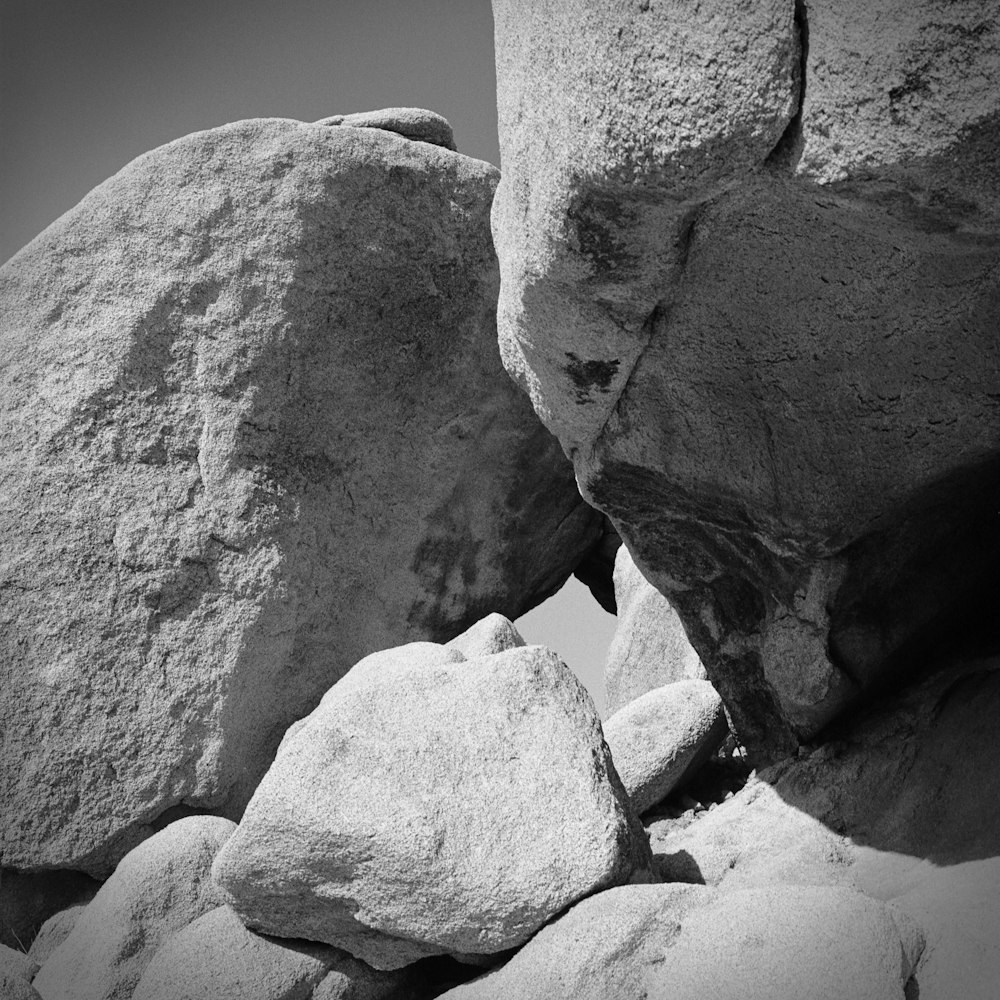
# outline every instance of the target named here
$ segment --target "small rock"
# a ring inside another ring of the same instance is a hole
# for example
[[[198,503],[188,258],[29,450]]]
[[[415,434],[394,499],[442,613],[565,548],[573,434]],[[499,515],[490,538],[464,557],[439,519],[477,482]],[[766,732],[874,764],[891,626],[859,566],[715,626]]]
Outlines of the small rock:
[[[332,943],[380,969],[398,968],[431,954],[490,955],[520,945],[556,913],[586,894],[626,881],[650,864],[647,843],[612,767],[592,701],[564,664],[550,651],[534,645],[468,661],[448,662],[444,657],[461,653],[441,647],[441,662],[409,664],[399,650],[382,654],[380,669],[351,670],[285,744],[251,802],[237,832],[216,860],[212,875],[242,919],[257,931]]]
[[[511,621],[501,614],[493,613],[482,619],[467,630],[447,643],[445,647],[457,650],[468,659],[489,655],[524,646],[525,642]]]
[[[42,1000],[37,992],[29,982],[0,968],[0,996],[5,1000]]]
[[[314,123],[321,125],[379,129],[396,133],[410,140],[427,142],[455,151],[456,147],[451,125],[444,117],[432,111],[416,108],[389,108],[376,111],[330,116]]]
[[[128,853],[85,910],[61,945],[55,949],[36,977],[35,986],[45,1000],[114,1000],[129,997],[160,945],[175,932],[221,902],[208,875],[215,855],[236,828],[234,822],[214,816],[195,816],[176,821]]]
[[[29,984],[39,970],[39,964],[30,955],[16,949],[0,944],[0,973],[24,980]]]
[[[71,932],[81,914],[86,908],[86,904],[79,904],[67,908],[58,912],[45,921],[32,943],[28,953],[40,966],[44,964],[58,946],[62,944]]]
[[[220,906],[205,914],[169,938],[156,953],[135,990],[131,1000],[298,1000],[305,997],[345,998],[386,996],[397,985],[398,975],[375,972],[338,949],[299,941],[280,941],[250,932],[228,906]],[[384,991],[350,992],[353,984],[360,990],[381,983]]]
[[[708,681],[684,680],[658,688],[642,696],[613,715],[604,725],[604,733],[618,772],[636,810],[642,813],[682,784],[717,748],[729,731],[720,698]],[[699,803],[692,803],[686,807],[697,808]]]

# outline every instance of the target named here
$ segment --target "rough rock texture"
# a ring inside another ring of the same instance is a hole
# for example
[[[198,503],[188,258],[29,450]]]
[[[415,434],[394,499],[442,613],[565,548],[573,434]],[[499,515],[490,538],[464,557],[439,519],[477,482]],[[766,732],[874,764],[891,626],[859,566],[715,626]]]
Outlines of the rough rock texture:
[[[29,956],[40,966],[45,963],[54,951],[64,942],[71,932],[77,921],[86,908],[86,904],[79,904],[60,911],[47,919],[40,929],[32,942],[28,952]]]
[[[39,969],[39,963],[30,955],[16,949],[0,944],[0,974],[18,978],[30,983]]]
[[[378,968],[397,968],[428,954],[490,955],[521,944],[552,916],[583,895],[640,876],[648,864],[646,839],[612,766],[591,699],[569,670],[549,651],[535,645],[458,663],[445,658],[409,663],[404,655],[361,674],[349,673],[285,744],[249,805],[237,833],[217,859],[212,874],[246,924],[264,932],[330,942]]]
[[[663,878],[703,881],[724,891],[774,884],[845,885],[890,902],[924,934],[927,945],[916,974],[920,1000],[993,1000],[1000,975],[1000,743],[995,722],[1000,708],[1000,658],[959,663],[899,699],[890,701],[810,754],[763,771],[745,789],[679,833],[651,840],[654,858]]]
[[[0,272],[0,668],[2,677],[0,798],[19,818],[1,829],[3,864],[22,869],[61,865],[103,874],[175,806],[238,816],[272,757],[281,735],[353,663],[369,652],[415,638],[448,639],[492,610],[514,618],[557,588],[600,531],[600,517],[581,502],[567,461],[502,368],[495,347],[496,264],[487,221],[497,171],[488,164],[381,131],[268,119],[240,122],[180,139],[132,162],[8,262]]]
[[[609,716],[649,691],[683,679],[705,679],[705,669],[689,641],[677,613],[659,591],[648,582],[635,564],[626,546],[618,547],[614,568],[614,587],[618,621],[608,652],[604,675],[607,694],[607,709]]]
[[[831,1000],[900,1000],[919,948],[907,956],[891,909],[850,889],[823,887],[776,887],[719,895],[699,886],[657,885],[616,888],[586,899],[543,930],[502,969],[443,995],[450,1000],[508,1000],[603,1000],[639,996],[657,1000]]]
[[[876,0],[699,4],[494,0],[503,173],[492,215],[502,277],[498,318],[503,359],[574,460],[583,496],[610,515],[644,574],[673,603],[745,743],[764,756],[779,757],[913,664],[912,651],[996,618],[1000,482],[997,312],[1000,254],[1000,1]]]
[[[82,873],[67,871],[49,871],[26,873],[3,867],[0,871],[0,943],[19,948],[28,946],[48,918],[69,906],[89,902],[100,887],[100,882]]]
[[[376,972],[337,949],[305,942],[282,941],[258,935],[247,929],[230,907],[222,906],[208,912],[169,938],[160,948],[148,966],[131,1000],[302,1000],[319,995],[330,1000],[378,1000],[389,995],[399,984],[399,975]],[[324,990],[313,992],[322,982]]]
[[[119,1000],[129,997],[160,945],[175,932],[222,903],[209,875],[217,852],[235,830],[235,824],[221,817],[199,816],[178,820],[130,852],[90,903],[62,944],[50,955],[33,982],[44,1000]]]
[[[17,976],[0,969],[0,995],[6,1000],[40,1000],[39,995],[30,983]]]
[[[641,814],[680,786],[717,750],[729,732],[721,700],[709,681],[683,680],[655,689],[627,705],[604,722],[604,734],[618,773],[636,811]]]
[[[447,643],[445,647],[459,651],[467,660],[489,655],[524,646],[525,642],[511,621],[503,616],[493,613],[472,626],[467,630]]]
[[[456,149],[452,127],[446,119],[432,111],[416,108],[389,108],[376,111],[331,116],[318,121],[317,125],[374,128],[394,132],[410,140],[427,142],[452,150]]]

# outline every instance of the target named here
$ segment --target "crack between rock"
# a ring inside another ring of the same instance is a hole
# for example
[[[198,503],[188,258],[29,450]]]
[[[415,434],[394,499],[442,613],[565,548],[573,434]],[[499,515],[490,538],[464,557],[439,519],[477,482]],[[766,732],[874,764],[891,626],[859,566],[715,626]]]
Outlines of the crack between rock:
[[[807,67],[809,47],[809,37],[808,16],[805,0],[795,0],[794,17],[799,43],[798,88],[798,100],[796,110],[775,146],[765,160],[765,166],[794,172],[801,158],[804,143],[802,126],[804,104],[807,86]]]
[[[618,412],[622,402],[632,382],[636,372],[652,341],[657,324],[669,314],[672,305],[671,296],[657,301],[643,324],[643,342],[619,391],[602,424],[590,442],[590,452],[594,450],[604,436],[612,419]],[[672,293],[676,292],[688,264],[696,223],[707,200],[689,210],[682,219],[680,233],[677,240],[677,257],[668,283]]]

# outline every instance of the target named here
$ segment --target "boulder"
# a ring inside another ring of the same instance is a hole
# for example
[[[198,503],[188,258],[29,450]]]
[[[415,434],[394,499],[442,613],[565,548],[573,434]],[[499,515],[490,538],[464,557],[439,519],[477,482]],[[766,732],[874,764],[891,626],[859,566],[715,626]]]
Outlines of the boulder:
[[[572,457],[584,498],[608,514],[649,580],[675,607],[743,742],[764,761],[792,753],[837,717],[900,680],[916,652],[984,627],[996,634],[1000,413],[996,314],[1000,213],[1000,3],[878,0],[698,4],[495,0],[500,138],[504,169],[492,221],[503,276],[497,320],[504,363]]]
[[[646,693],[611,716],[604,724],[604,734],[618,773],[636,811],[644,812],[678,788],[719,748],[729,731],[721,700],[710,683],[702,680],[685,680],[669,684]]]
[[[888,906],[854,891],[844,888],[779,886],[720,895],[700,886],[652,885],[615,888],[586,899],[541,932],[501,969],[442,995],[450,1000],[507,1000],[605,1000],[612,997],[647,997],[651,1000],[802,1000],[901,1000],[920,948],[905,955],[901,933]]]
[[[393,132],[411,140],[431,143],[453,151],[456,150],[452,128],[447,120],[435,112],[417,108],[389,108],[376,111],[330,116],[315,123],[327,126],[344,126],[360,128],[374,128]]]
[[[536,645],[455,663],[443,647],[438,664],[400,656],[356,677],[351,670],[285,744],[250,803],[237,832],[214,863],[213,878],[247,925],[261,932],[328,942],[380,969],[398,968],[431,954],[494,955],[522,944],[554,915],[584,895],[645,875],[649,862],[645,837],[614,771],[591,699],[569,670],[552,652]]]
[[[1000,744],[994,723],[1000,708],[1000,661],[996,657],[952,664],[919,686],[885,703],[832,740],[799,757],[759,772],[743,790],[680,832],[650,838],[660,876],[702,882],[726,892],[779,884],[850,887],[891,903],[900,919],[918,927],[927,942],[916,976],[921,1000],[992,1000],[1000,974],[1000,771]]]
[[[132,1000],[299,1000],[321,997],[331,1000],[375,1000],[390,996],[401,980],[398,974],[376,972],[337,949],[305,942],[282,941],[257,934],[247,929],[229,907],[221,906],[206,913],[170,937],[157,951],[132,995]]]
[[[79,904],[59,911],[45,921],[32,942],[28,954],[39,966],[43,965],[55,950],[69,935],[79,918],[86,908],[86,904]]]
[[[704,679],[706,675],[698,655],[689,642],[678,614],[660,592],[648,582],[634,562],[626,546],[618,547],[614,565],[614,587],[618,621],[608,652],[604,672],[609,714],[613,714],[642,695],[657,688],[683,679]]]
[[[222,902],[209,876],[214,856],[236,828],[234,823],[221,817],[201,816],[179,819],[126,855],[83,913],[65,940],[52,952],[33,982],[44,1000],[117,1000],[130,996],[161,944],[170,936]]]
[[[445,647],[459,651],[467,660],[489,655],[524,646],[525,642],[511,621],[500,614],[493,613],[475,624],[463,633],[448,642]]]
[[[0,856],[14,869],[72,868],[104,876],[128,850],[178,812],[207,811],[238,818],[290,723],[308,713],[349,666],[373,651],[417,639],[447,640],[493,610],[514,618],[557,589],[600,532],[600,517],[581,501],[568,462],[504,372],[494,343],[498,271],[487,220],[498,171],[486,163],[374,128],[335,128],[264,118],[196,133],[142,156],[101,186],[0,268],[0,543],[0,688],[0,798],[20,820],[3,826]]]

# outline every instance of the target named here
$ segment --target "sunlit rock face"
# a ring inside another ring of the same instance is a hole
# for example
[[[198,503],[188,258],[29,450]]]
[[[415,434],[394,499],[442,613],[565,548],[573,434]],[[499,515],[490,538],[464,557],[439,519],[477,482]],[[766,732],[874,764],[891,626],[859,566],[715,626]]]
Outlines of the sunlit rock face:
[[[780,755],[916,662],[915,654],[988,621],[1000,544],[998,269],[1000,265],[1000,6],[997,2],[684,4],[494,1],[503,177],[494,203],[493,227],[501,264],[499,331],[503,361],[573,458],[584,495],[611,516],[644,575],[671,599],[745,743],[768,756]]]
[[[494,333],[498,273],[488,212],[498,175],[490,164],[380,129],[264,118],[195,134],[138,158],[37,238],[0,270],[0,734],[0,801],[16,822],[2,824],[2,863],[23,870],[67,866],[105,875],[128,849],[164,822],[193,809],[239,816],[285,732],[355,662],[375,650],[417,639],[447,640],[491,611],[515,618],[559,587],[600,532],[601,518],[580,500],[568,461],[502,368]]]

